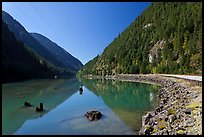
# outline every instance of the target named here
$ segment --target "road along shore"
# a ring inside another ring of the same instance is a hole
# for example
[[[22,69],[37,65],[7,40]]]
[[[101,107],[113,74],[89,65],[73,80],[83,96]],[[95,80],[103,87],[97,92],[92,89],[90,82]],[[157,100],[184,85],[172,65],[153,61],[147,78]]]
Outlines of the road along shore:
[[[148,112],[147,114],[142,117],[142,126],[139,132],[140,135],[198,135],[202,135],[202,81],[191,80],[174,77],[164,76],[166,75],[148,74],[121,74],[113,76],[83,76],[89,78],[101,78],[118,80],[123,81],[142,82],[147,83],[158,84],[162,87],[159,91],[158,97],[160,98],[160,105],[153,111]]]

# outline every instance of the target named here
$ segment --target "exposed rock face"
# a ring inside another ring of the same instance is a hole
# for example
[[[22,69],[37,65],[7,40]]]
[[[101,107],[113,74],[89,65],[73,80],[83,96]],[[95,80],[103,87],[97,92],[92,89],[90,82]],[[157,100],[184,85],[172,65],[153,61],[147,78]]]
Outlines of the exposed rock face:
[[[158,58],[158,49],[162,49],[165,43],[165,42],[166,41],[163,40],[159,41],[154,45],[150,51],[149,56],[149,62],[152,63],[155,58]]]
[[[91,112],[88,111],[85,115],[88,119],[88,120],[92,121],[95,120],[99,120],[102,116],[101,112],[97,111],[93,110],[95,111],[89,111]]]
[[[151,23],[146,24],[143,28],[144,29],[149,27],[153,24]]]

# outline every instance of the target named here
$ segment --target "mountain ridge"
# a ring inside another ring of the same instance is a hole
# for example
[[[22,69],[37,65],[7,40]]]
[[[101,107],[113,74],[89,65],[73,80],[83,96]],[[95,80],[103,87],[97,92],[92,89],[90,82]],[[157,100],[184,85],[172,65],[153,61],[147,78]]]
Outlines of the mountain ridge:
[[[33,37],[41,43],[41,45],[45,47],[49,52],[58,57],[57,60],[63,64],[67,67],[68,67],[76,71],[78,71],[83,65],[78,59],[71,55],[71,54],[61,47],[54,42],[50,40],[50,39],[46,37],[41,34],[37,33],[33,32],[35,33],[31,32],[33,33],[30,33]]]
[[[62,75],[60,74],[64,73],[64,75],[69,76],[69,77],[73,75],[71,72],[64,72],[52,66],[48,65],[48,63],[43,60],[39,59],[31,50],[27,49],[24,43],[20,41],[17,41],[17,40],[14,33],[13,32],[9,30],[8,25],[2,21],[2,35],[3,33],[2,38],[3,39],[2,44],[2,73],[3,71],[2,78],[2,83],[11,82],[21,81],[30,79],[43,78],[54,78],[55,75]]]
[[[62,61],[60,61],[57,59],[58,57],[54,55],[44,46],[28,32],[27,31],[24,26],[23,26],[16,20],[10,15],[6,12],[2,10],[2,20],[7,24],[9,28],[15,35],[18,41],[21,41],[31,50],[38,56],[40,57],[50,64],[60,68],[65,69],[73,73],[76,73],[80,68],[80,67],[76,69],[77,68],[70,67],[72,66],[70,63],[69,67],[67,64],[67,66],[62,63]],[[82,64],[77,58],[76,61],[80,62]],[[73,57],[72,55],[71,57]]]
[[[102,54],[97,56],[93,59],[86,63],[84,67],[79,71],[78,75],[100,75],[104,76],[108,75],[125,74],[145,74],[149,73],[184,74],[202,74],[202,6],[202,2],[189,2],[185,3],[179,2],[154,2],[142,12],[140,16],[137,17],[133,23],[129,26],[112,41],[104,50]]]

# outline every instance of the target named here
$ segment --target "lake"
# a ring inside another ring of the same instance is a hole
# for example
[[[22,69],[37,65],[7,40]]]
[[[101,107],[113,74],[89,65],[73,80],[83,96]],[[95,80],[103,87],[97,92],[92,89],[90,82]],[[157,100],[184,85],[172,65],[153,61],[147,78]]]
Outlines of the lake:
[[[143,115],[149,111],[154,109],[159,105],[159,100],[157,97],[157,90],[161,87],[157,85],[133,82],[126,82],[110,80],[98,79],[93,80],[84,79],[80,82],[76,79],[43,79],[39,80],[32,80],[14,83],[2,84],[2,134],[5,135],[9,134],[20,135],[44,135],[42,134],[51,135],[92,135],[90,134],[99,135],[136,135],[142,125],[141,120]],[[99,110],[103,115],[99,121],[90,121],[83,115],[89,110]],[[41,113],[35,111],[35,107],[39,106],[40,102],[43,102],[45,111]],[[33,104],[33,107],[23,107],[25,100]],[[79,93],[79,87],[83,84],[83,92]]]

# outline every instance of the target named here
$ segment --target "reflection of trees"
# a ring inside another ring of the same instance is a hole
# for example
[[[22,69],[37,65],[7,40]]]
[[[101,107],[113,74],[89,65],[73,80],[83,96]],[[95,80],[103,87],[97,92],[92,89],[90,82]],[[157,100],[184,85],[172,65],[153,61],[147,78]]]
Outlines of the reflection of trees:
[[[155,106],[157,102],[154,99],[152,103],[150,100],[150,93],[154,93],[152,98],[156,99],[156,90],[160,87],[153,85],[155,86],[148,84],[133,82],[118,81],[110,80],[105,80],[101,79],[89,80],[84,79],[83,82],[86,87],[92,91],[97,95],[102,97],[102,98],[108,106],[115,108],[131,109],[136,110],[148,110]]]
[[[28,83],[19,83],[12,87],[12,84],[8,86],[3,86],[2,90],[3,94],[2,100],[3,99],[2,103],[3,107],[2,111],[2,125],[3,129],[2,133],[5,134],[11,134],[15,132],[19,127],[21,127],[24,122],[29,119],[35,119],[40,117],[47,113],[63,102],[71,96],[76,92],[77,92],[80,86],[80,83],[75,79],[71,79],[73,80],[40,80]],[[39,106],[40,102],[43,102],[45,110],[45,112],[41,113],[39,113],[35,112],[35,106]],[[33,103],[34,107],[24,108],[20,106],[23,106],[24,101],[29,101],[32,105]],[[24,98],[19,98],[19,96],[21,96],[24,95]]]
[[[156,94],[156,90],[158,90],[159,86],[141,83],[133,82],[117,81],[113,80],[95,79],[90,80],[84,79],[82,81],[85,86],[90,90],[94,92],[96,95],[101,96],[101,97],[106,104],[107,105],[128,125],[134,129],[140,130],[139,129],[141,126],[141,121],[142,115],[143,115],[148,111],[156,107],[158,103],[158,100]],[[153,99],[151,102],[150,96],[152,95]]]

